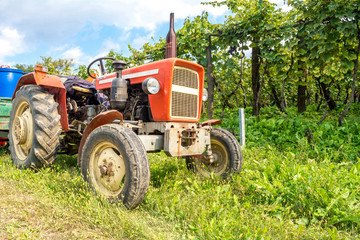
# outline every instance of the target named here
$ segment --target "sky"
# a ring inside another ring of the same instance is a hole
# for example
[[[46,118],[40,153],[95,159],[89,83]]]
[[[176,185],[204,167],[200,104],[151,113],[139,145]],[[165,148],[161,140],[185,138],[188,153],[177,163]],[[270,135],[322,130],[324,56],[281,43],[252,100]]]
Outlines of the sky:
[[[175,12],[175,30],[180,29],[186,17],[194,17],[206,10],[209,14],[209,21],[213,23],[222,23],[225,19],[225,15],[229,13],[225,7],[217,7],[205,6],[200,3],[207,0],[69,0],[0,0],[0,65],[9,65],[22,64],[33,65],[41,61],[41,56],[51,57],[55,59],[61,58],[74,59],[74,64],[87,64],[96,58],[104,56],[112,49],[126,56],[128,55],[128,44],[139,49],[145,42],[152,42],[151,37],[157,40],[161,37],[165,38],[169,28],[169,17],[171,12]],[[283,5],[284,0],[270,0],[279,5]]]

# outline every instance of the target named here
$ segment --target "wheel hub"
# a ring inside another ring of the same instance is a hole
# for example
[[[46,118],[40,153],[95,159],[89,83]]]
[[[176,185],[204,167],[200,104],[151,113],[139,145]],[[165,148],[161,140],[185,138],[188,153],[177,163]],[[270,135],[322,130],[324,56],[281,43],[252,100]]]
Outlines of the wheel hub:
[[[103,159],[104,165],[99,166],[101,177],[110,177],[115,175],[113,169],[113,160],[110,156],[110,162],[107,162],[104,158],[104,161]],[[110,182],[110,178],[107,178],[107,181]]]
[[[212,138],[211,143],[211,155],[205,154],[204,153],[202,157],[195,157],[195,164],[197,165],[197,169],[200,173],[200,174],[204,176],[208,176],[212,173],[219,176],[225,172],[227,167],[228,161],[228,157],[225,146],[220,142]]]
[[[26,139],[26,134],[25,134],[27,130],[26,127],[25,120],[23,116],[20,116],[16,118],[14,123],[15,125],[15,139],[14,139],[16,144],[21,144],[25,143]]]
[[[100,171],[101,175],[101,177],[105,177],[103,176],[108,175],[108,170],[106,165],[101,165],[103,166],[99,166]]]
[[[97,168],[94,173],[97,180],[99,188],[106,192],[116,192],[120,190],[124,179],[125,173],[126,172],[125,167],[124,161],[122,157],[119,153],[113,146],[112,144],[107,143],[103,143],[95,150],[94,161],[95,165]]]
[[[220,154],[214,153],[212,154],[213,158],[211,162],[211,165],[217,167],[220,165],[221,161],[221,156],[218,155]]]
[[[20,103],[20,105],[14,117],[14,120],[12,128],[12,135],[15,145],[15,150],[19,158],[22,160],[26,159],[26,158],[30,151],[32,145],[33,135],[33,120],[31,111],[29,106],[27,102]]]
[[[211,155],[207,156],[206,155],[201,157],[202,162],[207,166],[212,167],[217,167],[221,165],[223,156],[222,155],[222,154],[215,151],[216,152],[212,152]]]
[[[15,118],[15,143],[18,144],[22,145],[24,149],[28,150],[31,146],[31,140],[30,131],[32,128],[32,116],[30,112],[30,109],[28,109],[19,116]]]

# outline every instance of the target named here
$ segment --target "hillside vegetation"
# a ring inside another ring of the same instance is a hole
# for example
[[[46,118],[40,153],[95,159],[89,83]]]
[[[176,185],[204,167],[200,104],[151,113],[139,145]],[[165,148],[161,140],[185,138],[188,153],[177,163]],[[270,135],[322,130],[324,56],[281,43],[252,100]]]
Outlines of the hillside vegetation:
[[[341,128],[337,126],[337,111],[331,112],[326,120],[319,125],[317,123],[322,115],[312,110],[298,115],[294,109],[290,109],[288,115],[280,114],[276,108],[262,109],[260,121],[248,114],[252,109],[247,109],[246,127],[247,139],[242,172],[226,181],[214,178],[203,179],[186,170],[184,159],[169,158],[164,153],[150,154],[151,172],[150,188],[144,202],[134,211],[125,210],[122,206],[110,203],[93,195],[82,179],[75,157],[60,155],[52,167],[36,172],[29,170],[21,171],[12,165],[8,151],[3,147],[0,159],[0,238],[29,239],[182,239],[351,239],[358,239],[360,219],[360,147],[360,130],[359,115],[360,105],[354,103]],[[237,112],[226,112],[222,126],[236,133],[238,129]],[[312,138],[307,134],[311,128]]]

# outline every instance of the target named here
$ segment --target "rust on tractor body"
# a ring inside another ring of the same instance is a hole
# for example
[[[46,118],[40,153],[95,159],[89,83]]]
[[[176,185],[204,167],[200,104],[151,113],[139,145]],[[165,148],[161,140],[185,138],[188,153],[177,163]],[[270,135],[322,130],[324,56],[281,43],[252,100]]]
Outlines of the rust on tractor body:
[[[208,126],[221,125],[221,120],[217,119],[210,119],[212,120],[208,120],[201,123],[202,126]]]

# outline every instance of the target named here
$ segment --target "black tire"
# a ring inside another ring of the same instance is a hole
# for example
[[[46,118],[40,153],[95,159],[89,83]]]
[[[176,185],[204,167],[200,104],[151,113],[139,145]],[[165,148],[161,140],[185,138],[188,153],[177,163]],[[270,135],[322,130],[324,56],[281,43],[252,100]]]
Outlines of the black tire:
[[[191,157],[186,157],[186,165],[188,169],[205,177],[209,177],[212,173],[224,179],[228,177],[230,173],[238,173],[242,170],[243,158],[241,148],[237,140],[229,131],[219,128],[213,128],[211,131],[211,146],[215,162],[209,163],[206,159],[202,160],[201,158]]]
[[[117,124],[106,124],[95,129],[88,137],[84,145],[81,158],[81,167],[84,180],[88,182],[91,188],[99,195],[116,202],[121,201],[126,208],[131,209],[136,208],[144,199],[148,189],[150,180],[150,167],[146,149],[136,134],[129,129]]]
[[[11,158],[15,165],[22,169],[32,168],[36,169],[48,166],[55,160],[57,151],[59,147],[59,136],[61,132],[60,117],[57,110],[58,103],[54,101],[54,96],[43,89],[42,87],[34,85],[25,85],[18,90],[12,104],[12,109],[10,114],[9,131],[9,149],[11,153]]]

